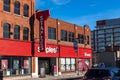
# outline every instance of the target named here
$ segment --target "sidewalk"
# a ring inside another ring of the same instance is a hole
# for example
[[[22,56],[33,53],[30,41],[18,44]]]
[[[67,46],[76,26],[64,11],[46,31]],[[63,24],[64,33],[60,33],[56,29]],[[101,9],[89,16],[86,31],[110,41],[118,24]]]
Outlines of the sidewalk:
[[[73,78],[79,78],[83,76],[75,74],[69,75],[71,74],[65,74],[67,75],[54,76],[46,75],[46,77],[44,78],[36,78],[24,79],[25,80],[60,80],[70,78],[68,79]],[[19,80],[21,80],[20,78]],[[22,80],[23,80],[23,79],[22,78]]]

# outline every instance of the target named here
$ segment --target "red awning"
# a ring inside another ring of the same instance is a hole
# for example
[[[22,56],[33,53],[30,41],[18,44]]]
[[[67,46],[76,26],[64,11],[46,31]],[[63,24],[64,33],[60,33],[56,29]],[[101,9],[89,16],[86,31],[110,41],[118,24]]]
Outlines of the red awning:
[[[60,46],[60,57],[73,58],[79,58],[77,57],[82,58],[92,58],[92,49],[90,48],[83,48],[79,47],[79,49],[77,53],[72,46]]]
[[[0,56],[32,56],[31,51],[31,42],[20,41],[14,40],[4,39],[0,39]]]
[[[92,49],[90,48],[79,48],[79,57],[82,58],[92,58]]]
[[[60,48],[60,57],[75,58],[77,58],[78,57],[78,53],[76,52],[72,46],[65,46],[61,45]]]

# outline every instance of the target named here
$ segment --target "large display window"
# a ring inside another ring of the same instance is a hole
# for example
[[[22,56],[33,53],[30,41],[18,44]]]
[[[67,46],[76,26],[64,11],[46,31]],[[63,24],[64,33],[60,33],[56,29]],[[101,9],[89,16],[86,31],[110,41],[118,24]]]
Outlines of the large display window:
[[[1,71],[3,76],[9,76],[22,75],[26,75],[31,73],[31,65],[30,67],[31,63],[31,58],[29,57],[11,57],[13,56],[9,57],[11,56],[7,57],[9,56],[3,56],[5,57],[1,57],[0,60],[0,71]]]
[[[64,73],[65,69],[65,58],[61,58],[61,69]]]
[[[75,58],[61,58],[61,71],[64,72],[75,71]]]

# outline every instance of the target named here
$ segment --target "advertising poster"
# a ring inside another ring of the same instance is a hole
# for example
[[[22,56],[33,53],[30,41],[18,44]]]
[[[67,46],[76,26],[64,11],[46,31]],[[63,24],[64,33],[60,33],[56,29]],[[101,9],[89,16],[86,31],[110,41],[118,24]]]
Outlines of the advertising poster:
[[[19,69],[19,60],[14,60],[13,63],[13,69]]]
[[[29,61],[28,60],[24,60],[24,67],[26,70],[29,66]]]
[[[1,66],[2,64],[1,69],[8,69],[8,60],[1,60],[1,64],[2,62]]]

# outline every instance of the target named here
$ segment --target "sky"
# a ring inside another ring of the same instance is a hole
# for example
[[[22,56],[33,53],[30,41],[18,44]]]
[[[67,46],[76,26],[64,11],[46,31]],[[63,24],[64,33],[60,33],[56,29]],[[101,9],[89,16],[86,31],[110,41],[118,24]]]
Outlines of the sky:
[[[65,21],[66,22],[67,22],[81,26],[83,26],[87,24],[88,25],[89,25],[91,30],[94,30],[96,25],[96,21],[101,20],[107,19],[120,18],[120,0],[36,0],[36,10],[50,10],[50,17]]]

